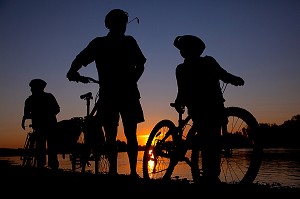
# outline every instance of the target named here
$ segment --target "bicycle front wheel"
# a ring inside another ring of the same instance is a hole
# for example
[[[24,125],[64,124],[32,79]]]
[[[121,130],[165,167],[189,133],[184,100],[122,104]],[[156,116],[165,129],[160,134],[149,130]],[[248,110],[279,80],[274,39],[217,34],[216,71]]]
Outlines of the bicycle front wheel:
[[[34,132],[30,132],[29,134],[28,132],[26,139],[23,152],[22,151],[21,158],[21,165],[24,166],[35,167],[37,166],[36,151],[36,138]]]
[[[173,172],[174,168],[178,162],[176,158],[172,158],[172,154],[175,148],[174,137],[175,139],[175,130],[176,128],[173,122],[169,120],[162,120],[155,125],[150,134],[146,144],[144,153],[143,158],[143,176],[145,180],[156,179],[160,179],[165,180],[170,179]]]
[[[110,164],[108,159],[108,155],[103,153],[101,154],[100,155],[100,156],[95,159],[95,174],[108,174],[109,172],[109,168]]]
[[[228,121],[222,128],[221,138],[222,142],[221,161],[220,167],[221,171],[219,178],[222,182],[229,184],[248,184],[254,181],[258,173],[262,160],[263,150],[259,141],[258,128],[258,122],[252,114],[243,108],[235,107],[229,107],[225,108]],[[195,182],[200,182],[202,174],[202,166],[201,147],[195,147],[192,151],[192,155],[191,159],[192,163],[192,177]]]

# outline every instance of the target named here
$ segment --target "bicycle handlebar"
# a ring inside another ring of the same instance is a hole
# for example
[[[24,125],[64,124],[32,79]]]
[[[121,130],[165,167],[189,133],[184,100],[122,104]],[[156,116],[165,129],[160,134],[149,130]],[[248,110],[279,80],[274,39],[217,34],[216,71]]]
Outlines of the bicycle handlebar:
[[[80,99],[92,99],[92,93],[90,92],[87,93],[80,96]]]
[[[94,78],[83,76],[79,76],[77,80],[78,81],[82,83],[95,83],[99,84],[99,81],[94,79]]]
[[[87,77],[86,77],[89,81],[89,83],[93,82],[91,83],[95,83],[99,84],[99,81],[94,79],[95,78]]]
[[[175,107],[175,103],[173,102],[174,103],[170,103],[171,108],[172,107]]]

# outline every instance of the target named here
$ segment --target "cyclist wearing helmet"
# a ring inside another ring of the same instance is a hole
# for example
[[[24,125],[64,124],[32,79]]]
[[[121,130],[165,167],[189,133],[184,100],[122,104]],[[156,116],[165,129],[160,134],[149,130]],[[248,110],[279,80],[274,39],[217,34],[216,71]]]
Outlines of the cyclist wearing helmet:
[[[56,133],[57,121],[56,115],[60,112],[60,107],[55,97],[50,93],[45,92],[44,90],[47,84],[44,80],[40,79],[34,79],[30,81],[29,85],[31,89],[32,96],[31,94],[25,101],[24,109],[24,113],[21,126],[25,130],[25,119],[31,119],[32,124],[32,128],[37,132],[36,136],[37,142],[36,141],[37,155],[37,168],[43,168],[46,164],[46,146],[48,146],[48,167],[54,169],[58,169],[59,165],[57,154],[57,143],[56,139],[58,137]]]
[[[187,107],[188,113],[192,117],[193,123],[196,127],[200,137],[202,149],[202,153],[203,179],[205,183],[210,183],[214,184],[219,182],[220,166],[220,135],[222,122],[225,122],[224,113],[224,100],[219,80],[232,84],[236,86],[244,85],[244,80],[241,78],[233,75],[224,70],[212,56],[201,56],[205,48],[205,43],[199,38],[193,35],[184,35],[182,36],[177,36],[174,41],[174,46],[179,49],[184,61],[176,67],[177,95],[175,101],[177,112],[183,112],[185,107]]]
[[[109,31],[106,36],[98,37],[92,40],[76,57],[73,61],[67,75],[68,81],[80,81],[80,75],[77,71],[93,62],[95,62],[98,73],[100,87],[99,94],[100,102],[96,116],[103,125],[107,141],[110,147],[110,153],[109,157],[111,174],[117,174],[117,146],[116,139],[120,116],[122,117],[124,131],[127,141],[127,148],[131,172],[132,177],[138,177],[136,169],[138,150],[138,144],[136,132],[137,130],[137,124],[144,121],[143,111],[140,102],[140,94],[137,83],[144,71],[144,66],[146,59],[143,54],[136,41],[133,37],[125,34],[128,21],[128,13],[120,9],[113,9],[105,16],[105,26]]]

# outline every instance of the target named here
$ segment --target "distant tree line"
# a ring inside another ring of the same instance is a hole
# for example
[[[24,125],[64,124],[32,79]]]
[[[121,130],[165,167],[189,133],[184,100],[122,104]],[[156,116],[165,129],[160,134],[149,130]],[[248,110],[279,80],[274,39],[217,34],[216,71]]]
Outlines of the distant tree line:
[[[273,123],[274,124],[266,123],[259,123],[259,137],[263,146],[263,148],[276,148],[280,147],[287,148],[300,148],[300,139],[298,138],[300,135],[300,116],[299,114],[294,116],[289,120],[285,121],[284,123],[280,125]],[[126,151],[127,147],[126,142],[118,140],[117,142],[118,144],[119,151]],[[139,144],[139,150],[144,150],[145,146],[140,146]]]
[[[282,124],[281,125],[265,123],[261,123],[259,124],[259,128],[260,138],[262,142],[264,148],[272,148],[272,147],[276,148],[280,147],[289,148],[300,148],[300,143],[299,139],[300,131],[300,115],[296,115],[291,118],[291,119],[286,121]]]
[[[276,148],[280,147],[287,148],[300,148],[300,142],[299,138],[300,132],[300,114],[294,116],[289,120],[285,121],[284,123],[280,125],[267,123],[259,123],[259,137],[264,148]],[[0,156],[12,156],[19,155],[23,152],[23,148],[16,149],[4,148],[0,148]],[[127,145],[125,141],[117,140],[117,143],[119,152],[123,152],[127,151]],[[139,150],[144,150],[145,146],[139,145]]]

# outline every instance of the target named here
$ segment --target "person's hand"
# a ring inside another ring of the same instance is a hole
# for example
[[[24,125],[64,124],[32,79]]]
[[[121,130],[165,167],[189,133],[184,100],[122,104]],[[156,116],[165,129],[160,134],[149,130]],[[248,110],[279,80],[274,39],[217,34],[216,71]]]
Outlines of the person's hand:
[[[81,76],[80,76],[79,72],[75,71],[75,72],[70,70],[67,74],[67,77],[69,81],[74,81],[78,82]]]
[[[22,120],[21,126],[24,131],[25,129],[25,120]]]
[[[185,110],[185,107],[181,105],[175,105],[175,108],[178,113],[183,114]]]
[[[67,79],[68,77],[69,81],[76,81],[78,84],[78,82],[85,83],[89,83],[90,81],[90,79],[88,77],[82,76],[79,74],[80,73],[76,71],[76,72],[69,71],[67,74]]]
[[[244,80],[240,77],[236,77],[236,79],[231,83],[236,86],[240,86],[244,85]]]
[[[81,76],[79,77],[77,83],[79,81],[83,83],[89,83],[90,82],[89,78],[84,76]]]

